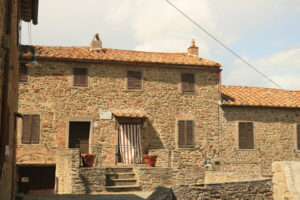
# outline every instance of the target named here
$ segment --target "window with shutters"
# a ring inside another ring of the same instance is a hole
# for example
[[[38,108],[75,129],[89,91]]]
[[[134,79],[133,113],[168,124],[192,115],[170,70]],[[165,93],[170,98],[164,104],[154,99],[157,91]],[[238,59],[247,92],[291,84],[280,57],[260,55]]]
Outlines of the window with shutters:
[[[23,127],[21,140],[23,144],[37,144],[39,143],[40,135],[40,116],[38,115],[23,115]]]
[[[296,129],[297,135],[297,150],[300,150],[300,124],[297,124],[297,129],[296,127],[297,131]]]
[[[179,120],[178,123],[178,147],[181,148],[193,148],[194,146],[194,121],[192,120]]]
[[[74,68],[73,71],[74,74],[73,83],[74,86],[81,86],[86,87],[88,86],[88,82],[87,69],[85,68]]]
[[[238,128],[239,136],[239,149],[254,149],[254,132],[253,123],[251,122],[239,122]]]
[[[130,89],[141,89],[142,87],[142,75],[140,71],[128,71],[127,74],[127,88]]]
[[[28,70],[25,64],[26,63],[20,63],[19,68],[19,82],[27,82],[28,80]]]
[[[194,92],[195,90],[195,79],[194,74],[182,73],[181,76],[181,82],[182,92]]]

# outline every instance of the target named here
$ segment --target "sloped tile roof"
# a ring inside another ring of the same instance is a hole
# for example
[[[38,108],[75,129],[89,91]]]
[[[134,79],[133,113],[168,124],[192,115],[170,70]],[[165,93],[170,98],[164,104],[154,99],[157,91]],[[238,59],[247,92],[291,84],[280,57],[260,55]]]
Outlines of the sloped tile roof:
[[[250,87],[244,86],[221,86],[222,104],[224,105],[247,106],[258,106],[271,107],[300,108],[300,90],[294,91],[285,90],[269,88]]]
[[[118,117],[124,117],[139,118],[145,118],[150,117],[145,113],[138,113],[134,112],[136,113],[126,112],[113,112],[114,115]]]
[[[152,63],[178,65],[185,65],[206,66],[210,66],[218,67],[222,66],[218,63],[194,56],[187,53],[172,53],[150,52],[138,51],[103,48],[100,50],[90,50],[89,47],[71,47],[49,46],[34,46],[35,50],[35,56],[39,59],[43,59],[74,60],[99,62],[104,61],[122,62],[135,63]],[[27,52],[23,57],[28,57],[31,55]]]

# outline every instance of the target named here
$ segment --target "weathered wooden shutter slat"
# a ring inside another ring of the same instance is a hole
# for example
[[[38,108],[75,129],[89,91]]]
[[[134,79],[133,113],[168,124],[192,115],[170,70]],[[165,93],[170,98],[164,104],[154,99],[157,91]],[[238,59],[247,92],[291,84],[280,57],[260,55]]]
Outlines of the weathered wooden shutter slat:
[[[185,121],[178,121],[178,146],[181,147],[185,147],[186,143],[185,136]]]
[[[190,121],[186,121],[186,128],[187,132],[186,130],[187,135],[186,137],[187,139],[187,146],[191,147],[192,146],[194,145],[194,125],[193,121],[189,120]]]
[[[31,118],[31,143],[33,144],[37,144],[39,143],[40,133],[40,116],[38,115],[32,115]]]
[[[128,89],[140,89],[141,87],[141,72],[137,71],[128,71],[127,74],[127,85]]]
[[[194,90],[194,82],[195,84],[194,74],[183,74],[185,73],[181,74],[181,78],[182,90],[184,92],[193,92]]]
[[[22,143],[27,144],[31,143],[30,142],[30,132],[31,116],[29,115],[24,115],[23,118],[23,123],[22,138],[21,136]]]
[[[74,68],[74,86],[87,86],[88,84],[87,69],[85,68]]]
[[[300,124],[297,124],[297,147],[299,151],[300,149]]]
[[[246,124],[246,129],[247,145],[247,149],[253,149],[254,147],[254,142],[253,127],[253,123],[249,122],[247,123]]]
[[[247,139],[245,133],[245,128],[246,126],[244,122],[240,122],[239,125],[239,149],[246,149],[246,143]]]

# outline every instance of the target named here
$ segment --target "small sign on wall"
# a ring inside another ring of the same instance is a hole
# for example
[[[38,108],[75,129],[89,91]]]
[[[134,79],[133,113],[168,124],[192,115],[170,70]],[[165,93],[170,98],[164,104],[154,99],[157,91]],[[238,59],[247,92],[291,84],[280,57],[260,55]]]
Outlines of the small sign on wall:
[[[111,120],[112,118],[112,112],[110,111],[100,111],[99,114],[100,119],[103,120]]]
[[[21,180],[21,182],[29,182],[29,177],[22,177]]]

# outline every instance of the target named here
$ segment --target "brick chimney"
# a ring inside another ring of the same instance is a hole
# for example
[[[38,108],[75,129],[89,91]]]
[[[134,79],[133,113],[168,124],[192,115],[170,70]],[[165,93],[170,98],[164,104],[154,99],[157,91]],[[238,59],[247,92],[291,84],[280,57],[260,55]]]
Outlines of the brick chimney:
[[[93,38],[93,39],[90,44],[90,50],[98,50],[102,49],[102,41],[101,41],[98,33],[96,33]]]
[[[189,48],[188,49],[188,54],[196,56],[198,56],[198,48],[195,44],[195,43],[194,39],[193,39]]]

